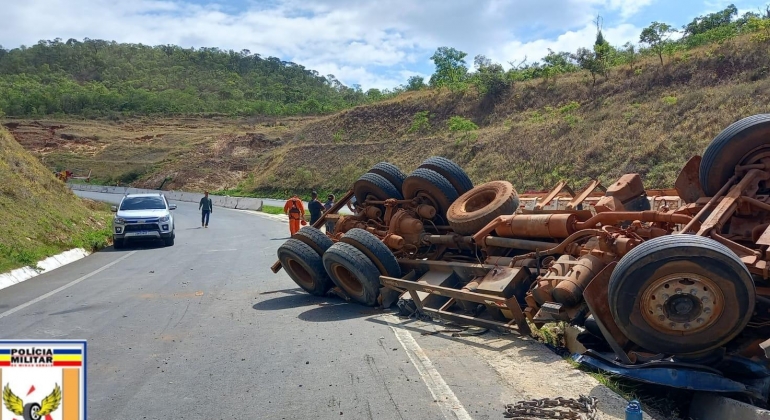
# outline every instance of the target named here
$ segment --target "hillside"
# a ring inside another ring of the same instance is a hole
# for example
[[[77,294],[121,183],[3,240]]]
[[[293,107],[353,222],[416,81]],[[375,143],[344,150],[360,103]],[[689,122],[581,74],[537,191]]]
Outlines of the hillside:
[[[0,116],[40,116],[56,114],[76,115],[88,117],[105,116],[115,118],[122,115],[173,115],[203,113],[214,113],[230,115],[288,115],[329,113],[382,97],[379,91],[363,92],[358,88],[345,87],[332,75],[321,75],[300,65],[271,57],[262,57],[249,51],[225,51],[214,48],[187,49],[173,45],[149,46],[88,39],[81,41],[71,39],[65,42],[58,40],[42,41],[32,46],[5,50],[0,47]]]
[[[109,223],[110,214],[102,205],[94,203],[88,204],[78,198],[60,181],[36,159],[24,150],[4,129],[0,128],[0,211],[3,215],[0,219],[0,273],[23,266],[32,265],[46,257],[74,248],[83,248],[90,250],[95,247],[106,245],[110,232]]]
[[[770,41],[738,36],[722,43],[703,46],[667,57],[662,67],[656,57],[649,57],[629,66],[616,67],[593,83],[588,72],[569,73],[555,77],[515,83],[497,98],[478,93],[473,87],[455,91],[440,89],[404,93],[392,99],[320,117],[230,119],[226,118],[129,119],[124,121],[14,120],[5,122],[24,146],[33,151],[50,167],[85,172],[92,168],[97,182],[118,182],[164,189],[229,189],[231,193],[281,195],[298,190],[341,191],[378,160],[393,161],[407,173],[430,155],[444,155],[464,166],[475,183],[496,179],[510,179],[519,191],[548,188],[562,178],[580,186],[594,176],[609,183],[625,172],[641,172],[648,188],[671,187],[681,167],[691,155],[700,154],[715,135],[734,121],[753,114],[770,112]],[[463,117],[480,127],[466,132],[451,130],[453,117]]]

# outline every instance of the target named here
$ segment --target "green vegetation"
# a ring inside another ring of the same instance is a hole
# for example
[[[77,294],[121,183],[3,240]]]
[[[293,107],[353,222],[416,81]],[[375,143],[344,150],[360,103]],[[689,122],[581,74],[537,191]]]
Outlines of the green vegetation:
[[[0,219],[0,273],[24,266],[35,266],[37,262],[45,258],[73,248],[84,248],[90,251],[105,246],[111,233],[109,221],[111,217],[108,206],[93,202],[85,203],[75,196],[71,191],[37,160],[26,152],[4,129],[0,128],[0,180],[0,205],[3,215]]]
[[[428,111],[421,111],[414,114],[411,125],[408,131],[410,133],[422,133],[426,132],[430,129],[430,125],[429,118],[430,116]]]
[[[451,133],[459,133],[460,135],[457,141],[458,145],[462,141],[466,140],[471,141],[476,139],[477,135],[475,132],[479,127],[469,119],[459,116],[452,116],[448,122],[448,126]]]
[[[332,75],[323,76],[300,65],[271,57],[265,58],[247,51],[225,51],[214,48],[187,49],[172,45],[150,46],[86,39],[82,42],[74,39],[42,41],[33,46],[7,50],[0,48],[0,116],[82,115],[86,117],[127,115],[171,115],[205,113],[215,113],[231,115],[277,115],[322,114],[389,97],[404,89],[382,92],[374,88],[364,93],[359,86],[346,87]]]
[[[265,213],[276,215],[280,215],[284,214],[283,208],[279,206],[263,205],[261,211]]]

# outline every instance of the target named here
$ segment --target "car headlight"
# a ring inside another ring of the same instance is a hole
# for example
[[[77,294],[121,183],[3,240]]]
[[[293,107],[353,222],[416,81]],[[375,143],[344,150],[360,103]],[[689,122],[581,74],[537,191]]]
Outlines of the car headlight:
[[[159,221],[162,222],[169,222],[170,220],[170,216],[162,216],[164,217],[160,217]]]
[[[125,219],[117,217],[115,218],[114,219],[114,224],[118,224],[120,225],[125,224]]]

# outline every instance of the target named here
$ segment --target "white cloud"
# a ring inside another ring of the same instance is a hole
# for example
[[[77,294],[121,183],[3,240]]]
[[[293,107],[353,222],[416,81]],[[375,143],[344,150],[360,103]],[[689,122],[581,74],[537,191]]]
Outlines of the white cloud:
[[[526,58],[529,63],[538,61],[547,54],[549,48],[555,52],[563,51],[574,52],[579,48],[592,46],[596,38],[596,28],[593,24],[589,24],[576,31],[569,31],[551,40],[543,39],[525,43],[514,41],[504,44],[500,48],[489,50],[489,57],[494,61],[504,63],[504,68],[510,68],[510,62],[518,63]],[[614,45],[618,46],[630,42],[634,44],[638,43],[639,35],[642,29],[630,24],[622,24],[616,27],[606,28],[602,31],[605,38]]]
[[[407,81],[405,75],[421,74],[431,69],[424,63],[438,46],[452,46],[469,53],[469,65],[474,54],[483,53],[501,63],[520,58],[541,59],[548,49],[571,51],[593,43],[594,28],[591,22],[598,12],[619,15],[615,22],[605,23],[604,34],[616,45],[638,36],[638,28],[624,21],[655,0],[421,0],[360,1],[356,0],[275,0],[242,3],[239,8],[232,4],[196,4],[181,0],[145,0],[127,1],[101,0],[28,0],[15,2],[7,1],[3,7],[4,23],[0,28],[0,43],[7,48],[33,44],[42,39],[92,38],[153,45],[175,44],[187,47],[216,47],[239,51],[243,49],[266,56],[274,56],[301,64],[322,74],[333,74],[345,84],[361,84],[364,89],[394,87]]]

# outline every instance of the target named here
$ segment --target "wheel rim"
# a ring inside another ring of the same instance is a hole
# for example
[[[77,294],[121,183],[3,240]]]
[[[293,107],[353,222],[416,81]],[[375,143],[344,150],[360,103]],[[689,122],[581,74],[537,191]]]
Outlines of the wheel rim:
[[[363,294],[363,286],[356,276],[352,272],[342,265],[338,264],[335,264],[332,269],[334,273],[336,278],[340,281],[341,285],[349,292],[357,296]]]
[[[473,195],[465,202],[464,209],[467,213],[471,213],[482,209],[486,207],[496,199],[497,197],[496,191],[492,190],[486,190]]]
[[[654,281],[644,292],[640,304],[642,313],[648,324],[658,331],[669,334],[688,335],[699,332],[713,325],[720,317],[724,308],[724,296],[715,282],[703,276],[692,273],[676,273],[665,276]]]
[[[290,271],[295,274],[295,278],[297,281],[310,288],[311,288],[315,285],[312,274],[305,269],[299,262],[291,258],[288,263]]]

